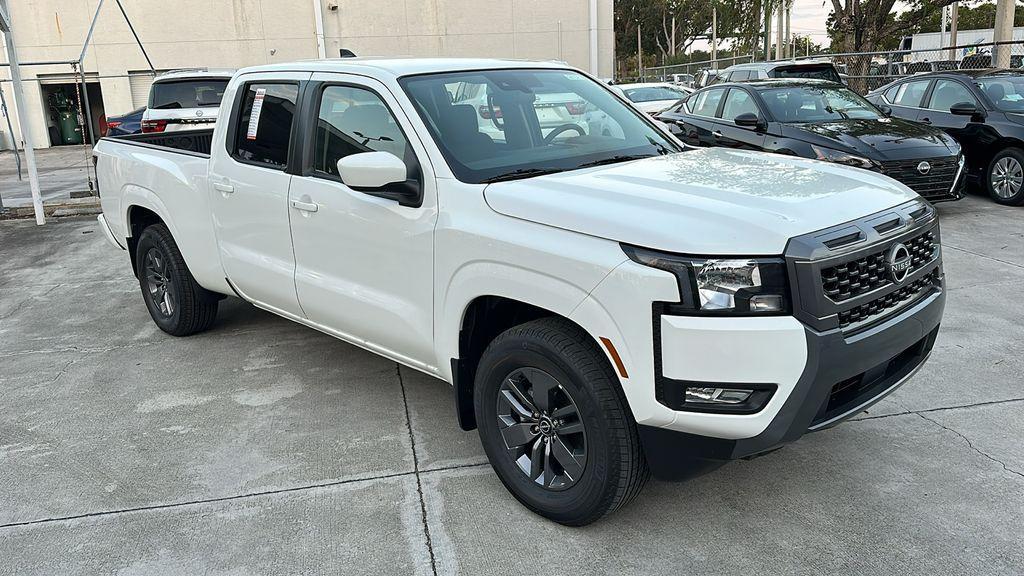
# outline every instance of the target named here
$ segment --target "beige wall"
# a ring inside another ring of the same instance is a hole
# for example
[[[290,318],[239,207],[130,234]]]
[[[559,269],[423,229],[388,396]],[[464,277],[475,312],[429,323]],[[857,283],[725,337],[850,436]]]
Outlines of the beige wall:
[[[335,58],[343,47],[363,56],[464,56],[562,60],[589,70],[589,0],[131,0],[123,3],[156,69],[191,67],[236,67],[317,57],[314,1],[322,2],[326,56]],[[98,0],[17,0],[10,3],[20,61],[76,60]],[[113,0],[104,3],[84,65],[86,72],[99,73],[105,111],[112,116],[133,109],[127,72],[149,68]],[[598,0],[599,76],[611,77],[614,63],[613,0]],[[36,147],[47,145],[45,106],[38,82],[25,83],[26,101]],[[47,74],[70,73],[70,66],[22,67],[22,75],[28,79]],[[14,115],[10,82],[0,84]],[[0,78],[9,78],[9,70],[0,67]]]

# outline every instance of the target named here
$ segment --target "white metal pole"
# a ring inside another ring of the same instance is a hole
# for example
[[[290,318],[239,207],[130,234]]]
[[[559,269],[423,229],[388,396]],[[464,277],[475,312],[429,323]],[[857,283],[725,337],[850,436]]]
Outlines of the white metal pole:
[[[598,0],[590,0],[589,7],[589,57],[590,73],[596,77],[600,76],[598,46]]]
[[[313,0],[313,5],[315,20],[315,29],[318,54],[318,58],[322,59],[326,58],[326,52],[324,36],[324,25],[323,12],[321,0]]]
[[[777,12],[776,33],[776,41],[775,60],[780,60],[783,58],[782,53],[783,45],[784,23],[784,7],[780,5]]]
[[[941,9],[941,15],[940,22],[941,20],[940,31],[940,51],[947,46],[946,41],[947,28],[948,14],[947,10],[948,6],[943,6]]]
[[[712,10],[712,42],[711,47],[712,69],[717,69],[717,7],[713,5]]]
[[[33,143],[30,130],[27,110],[13,32],[13,27],[8,7],[7,0],[0,0],[0,31],[4,34],[7,48],[14,99],[24,146],[34,210],[37,225],[44,225],[45,219],[39,185],[37,168],[35,163]]]

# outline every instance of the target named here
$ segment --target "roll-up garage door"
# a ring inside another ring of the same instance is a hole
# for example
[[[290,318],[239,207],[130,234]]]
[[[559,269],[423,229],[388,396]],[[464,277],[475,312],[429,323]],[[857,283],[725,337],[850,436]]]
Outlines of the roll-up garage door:
[[[146,72],[129,72],[129,77],[130,89],[133,105],[136,109],[147,105],[150,88],[154,77],[153,72]]]

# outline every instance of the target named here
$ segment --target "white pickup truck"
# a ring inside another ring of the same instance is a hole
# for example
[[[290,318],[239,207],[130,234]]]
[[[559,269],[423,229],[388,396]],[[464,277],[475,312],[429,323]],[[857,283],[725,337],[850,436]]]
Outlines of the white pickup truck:
[[[508,490],[527,507],[560,523],[582,526],[633,499],[649,476],[683,480],[734,459],[759,455],[857,414],[898,387],[921,366],[933,347],[945,301],[936,211],[905,186],[880,174],[823,162],[743,151],[687,148],[596,79],[562,64],[469,59],[346,59],[255,67],[238,71],[227,87],[215,129],[101,139],[95,149],[103,212],[99,224],[111,242],[127,251],[152,318],[163,331],[182,337],[211,327],[220,299],[230,295],[453,384],[458,423],[467,431],[476,428],[493,468]],[[537,94],[557,94],[571,109],[564,126],[540,128]]]

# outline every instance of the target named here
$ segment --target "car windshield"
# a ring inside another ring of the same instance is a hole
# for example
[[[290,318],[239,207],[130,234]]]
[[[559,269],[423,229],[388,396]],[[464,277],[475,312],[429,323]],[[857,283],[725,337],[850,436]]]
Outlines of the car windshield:
[[[552,69],[504,69],[419,75],[402,78],[400,82],[455,175],[461,182],[478,183],[520,178],[682,151],[680,147],[644,120],[642,114],[615,97],[608,89],[576,71]]]
[[[152,84],[150,96],[149,108],[156,109],[172,109],[206,107],[218,107],[228,83],[228,79],[214,78],[192,80],[156,82]]]
[[[882,117],[881,112],[863,98],[849,89],[823,86],[800,86],[765,90],[761,92],[761,96],[773,117],[779,122],[790,123],[804,123],[825,122],[849,119],[877,119]]]
[[[979,78],[976,83],[985,93],[996,107],[1000,111],[1015,113],[1024,113],[1024,76],[995,76]]]
[[[668,87],[658,86],[652,87],[642,87],[627,89],[623,90],[628,99],[637,103],[644,102],[674,100],[678,100],[688,95],[683,91]]]

